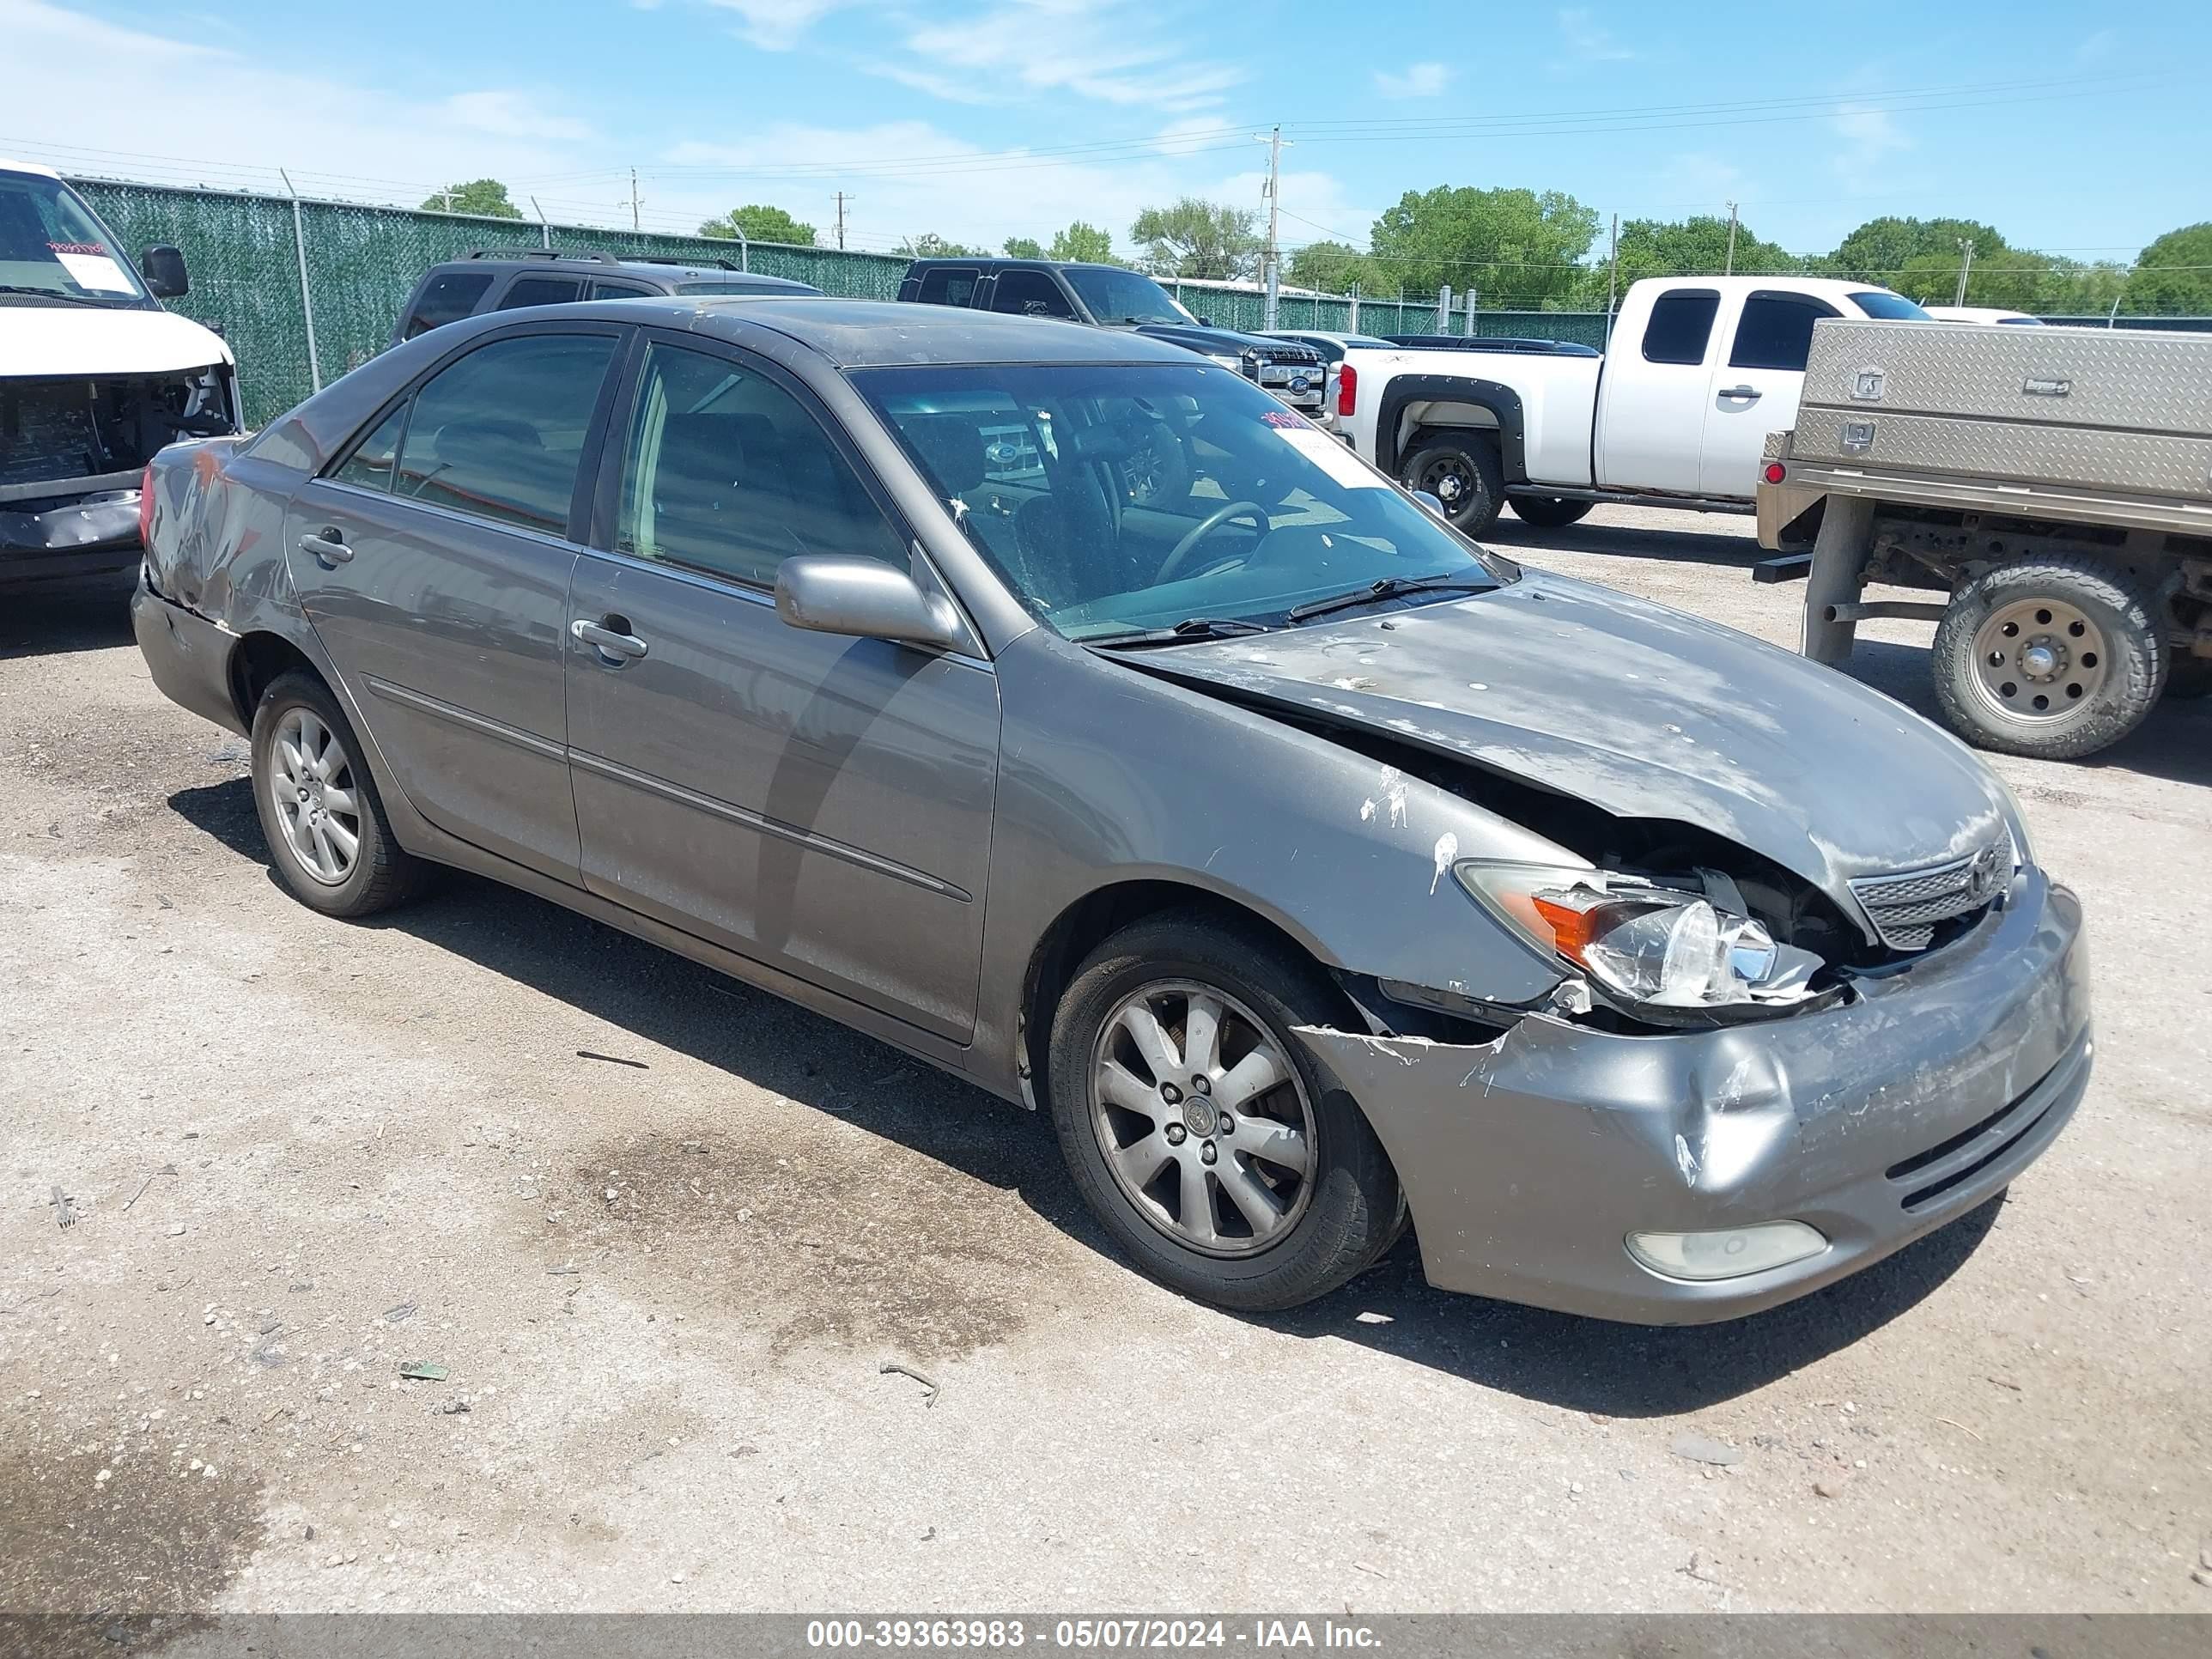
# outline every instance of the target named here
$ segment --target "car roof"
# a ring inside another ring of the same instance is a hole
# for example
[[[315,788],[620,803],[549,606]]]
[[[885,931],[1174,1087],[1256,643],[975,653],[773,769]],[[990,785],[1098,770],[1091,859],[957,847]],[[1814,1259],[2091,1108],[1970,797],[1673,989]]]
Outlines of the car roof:
[[[459,259],[443,261],[432,268],[434,272],[510,270],[574,275],[613,275],[638,279],[674,282],[725,280],[760,284],[763,287],[811,292],[811,285],[790,279],[711,264],[690,264],[648,260],[595,258],[589,254],[546,256],[520,250],[511,256],[489,251]]]
[[[1046,257],[1030,258],[1017,256],[939,256],[916,258],[908,268],[945,265],[967,269],[978,268],[991,269],[1010,267],[1045,268],[1061,270],[1131,270],[1130,267],[1106,262],[1053,259]]]
[[[14,161],[0,155],[0,173],[12,173],[58,179],[63,176],[54,167],[34,162]]]
[[[729,295],[647,297],[532,307],[527,312],[486,313],[471,321],[568,319],[605,320],[616,316],[744,344],[757,343],[762,331],[783,336],[839,368],[972,363],[1193,363],[1198,360],[1189,349],[1127,331],[1104,330],[1052,319],[909,302],[805,296]]]

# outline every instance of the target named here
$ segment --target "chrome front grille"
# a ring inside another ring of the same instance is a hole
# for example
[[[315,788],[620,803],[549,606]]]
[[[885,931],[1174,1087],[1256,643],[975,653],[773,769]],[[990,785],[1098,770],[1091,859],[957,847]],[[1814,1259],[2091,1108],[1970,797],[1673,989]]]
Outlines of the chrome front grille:
[[[1966,856],[1942,864],[1883,876],[1857,878],[1848,884],[1883,944],[1896,951],[1918,951],[1931,945],[1937,924],[1984,909],[2005,889],[2013,872],[2008,837]]]

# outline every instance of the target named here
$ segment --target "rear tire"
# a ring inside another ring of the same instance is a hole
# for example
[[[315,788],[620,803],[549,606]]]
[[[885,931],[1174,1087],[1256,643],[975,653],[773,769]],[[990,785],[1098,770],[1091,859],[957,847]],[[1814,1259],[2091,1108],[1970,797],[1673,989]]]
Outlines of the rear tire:
[[[402,849],[392,836],[373,779],[362,758],[362,746],[342,708],[322,681],[310,672],[295,671],[278,676],[262,694],[252,723],[252,779],[257,809],[276,875],[298,900],[325,915],[348,919],[365,916],[409,898],[423,885],[433,867]]]
[[[1513,495],[1507,499],[1507,505],[1519,520],[1534,528],[1550,530],[1566,527],[1585,518],[1595,503],[1571,498]]]
[[[1401,465],[1401,483],[1410,491],[1426,491],[1437,496],[1452,526],[1470,538],[1485,534],[1495,525],[1504,503],[1504,482],[1496,434],[1478,431],[1429,434]]]
[[[1078,1192],[1122,1250],[1149,1277],[1190,1297],[1243,1313],[1285,1310],[1335,1290],[1378,1258],[1401,1231],[1405,1213],[1398,1181],[1378,1140],[1345,1087],[1293,1034],[1297,1025],[1338,1023],[1340,998],[1319,970],[1257,929],[1231,921],[1171,914],[1139,921],[1113,935],[1089,956],[1063,994],[1053,1018],[1048,1094],[1056,1133]],[[1152,1064],[1137,1037],[1146,1016],[1163,1063]],[[1229,1129],[1207,1127],[1226,1115]]]
[[[2167,674],[2167,648],[2154,607],[2113,568],[2088,559],[2052,556],[1996,566],[1970,580],[1953,598],[1939,625],[1933,647],[1935,690],[1944,721],[1966,740],[1984,749],[2044,759],[2076,759],[2106,748],[2132,732],[2157,702]]]

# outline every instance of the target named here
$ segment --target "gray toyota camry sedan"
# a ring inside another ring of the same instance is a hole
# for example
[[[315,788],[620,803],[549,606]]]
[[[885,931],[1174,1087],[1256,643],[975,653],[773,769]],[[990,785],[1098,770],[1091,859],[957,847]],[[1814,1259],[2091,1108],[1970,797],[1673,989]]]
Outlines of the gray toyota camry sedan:
[[[2093,1046],[2077,902],[2039,870],[2008,792],[1966,748],[1884,696],[1746,636],[1488,553],[1241,376],[1167,344],[1036,319],[837,300],[665,300],[504,312],[438,329],[362,367],[259,433],[166,449],[150,469],[137,639],[169,697],[252,740],[253,792],[276,872],[304,904],[349,919],[411,897],[434,866],[458,866],[551,899],[792,999],[1052,1117],[1075,1186],[1133,1263],[1177,1290],[1237,1310],[1284,1309],[1343,1285],[1411,1225],[1437,1285],[1615,1319],[1678,1323],[1742,1315],[1832,1282],[1996,1194],[2057,1136],[2085,1090]]]

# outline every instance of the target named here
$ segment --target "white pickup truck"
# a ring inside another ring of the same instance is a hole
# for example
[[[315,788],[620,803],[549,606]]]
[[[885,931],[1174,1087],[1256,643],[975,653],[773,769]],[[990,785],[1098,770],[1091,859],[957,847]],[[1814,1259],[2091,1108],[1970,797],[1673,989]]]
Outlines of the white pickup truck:
[[[1571,524],[1602,500],[1738,512],[1753,508],[1766,434],[1793,425],[1814,324],[1826,318],[1926,320],[1921,307],[1887,289],[1840,280],[1763,276],[1645,278],[1626,289],[1605,354],[1550,343],[1467,341],[1463,347],[1348,349],[1339,369],[1338,431],[1353,448],[1412,489],[1436,495],[1453,525],[1470,535],[1486,532],[1507,504],[1524,520],[1544,528]]]

